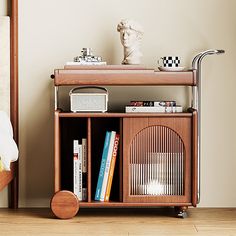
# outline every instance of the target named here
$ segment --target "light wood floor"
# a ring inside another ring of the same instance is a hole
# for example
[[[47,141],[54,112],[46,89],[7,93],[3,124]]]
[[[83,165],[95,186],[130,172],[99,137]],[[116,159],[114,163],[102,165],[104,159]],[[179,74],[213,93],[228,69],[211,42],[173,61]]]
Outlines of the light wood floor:
[[[70,220],[61,220],[55,219],[49,209],[20,209],[16,210],[4,209],[0,209],[0,236],[11,235],[17,236],[26,235],[80,235],[89,235],[96,236],[100,235],[104,236],[109,235],[152,235],[179,235],[183,236],[188,235],[221,235],[236,235],[236,208],[232,209],[213,209],[197,208],[188,210],[188,218],[184,219],[175,218],[173,209],[169,208],[165,209],[80,209],[79,215]]]

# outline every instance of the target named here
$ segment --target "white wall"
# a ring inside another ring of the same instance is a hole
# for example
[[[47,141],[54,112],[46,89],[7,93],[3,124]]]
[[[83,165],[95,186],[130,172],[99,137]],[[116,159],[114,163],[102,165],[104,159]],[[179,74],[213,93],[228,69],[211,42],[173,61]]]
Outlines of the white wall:
[[[0,16],[7,15],[7,1],[5,0],[0,0]]]
[[[157,59],[164,55],[174,54],[182,57],[185,65],[189,66],[194,55],[200,51],[211,48],[221,48],[226,50],[226,55],[209,57],[203,61],[202,110],[202,145],[201,206],[236,207],[236,187],[234,181],[236,177],[236,162],[234,146],[236,142],[236,113],[234,107],[236,81],[234,73],[236,53],[236,26],[236,0],[230,0],[153,0],[145,1],[130,0],[122,1],[94,0],[86,1],[72,0],[68,1],[64,0],[20,0],[19,5],[19,63],[20,95],[20,206],[24,207],[41,206],[48,206],[53,192],[53,89],[50,77],[54,68],[61,68],[65,63],[80,53],[81,47],[92,47],[95,54],[100,55],[110,64],[119,64],[122,59],[122,49],[116,29],[117,23],[123,18],[131,18],[143,25],[145,32],[142,46],[143,56],[143,64],[149,67],[157,67]],[[174,99],[183,104],[187,89],[182,88],[177,89],[167,88],[156,89],[152,88],[127,88],[129,95],[120,97],[121,89],[111,89],[111,103],[118,107],[119,103],[124,104],[132,98],[161,99]]]

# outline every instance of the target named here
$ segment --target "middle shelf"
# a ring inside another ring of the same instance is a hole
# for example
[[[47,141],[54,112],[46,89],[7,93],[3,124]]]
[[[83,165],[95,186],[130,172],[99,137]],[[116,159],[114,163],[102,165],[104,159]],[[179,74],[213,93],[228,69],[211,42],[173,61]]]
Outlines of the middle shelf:
[[[93,117],[99,117],[104,118],[115,117],[119,118],[126,117],[191,117],[193,113],[189,112],[173,113],[146,113],[142,112],[138,113],[125,113],[113,112],[95,113],[82,113],[64,112],[60,112],[59,115],[59,117],[63,117],[67,118],[72,117],[70,118],[83,117],[88,117],[86,118]]]

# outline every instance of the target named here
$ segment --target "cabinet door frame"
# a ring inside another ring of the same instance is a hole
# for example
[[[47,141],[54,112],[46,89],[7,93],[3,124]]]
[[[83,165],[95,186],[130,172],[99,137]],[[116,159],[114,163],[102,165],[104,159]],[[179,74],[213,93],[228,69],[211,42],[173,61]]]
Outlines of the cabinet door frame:
[[[131,117],[127,118],[123,118],[123,202],[131,203],[131,202],[162,203],[165,205],[165,203],[191,203],[191,172],[192,134],[192,117],[160,117],[156,117],[134,118]],[[184,145],[185,150],[184,173],[184,195],[160,195],[156,196],[150,195],[130,195],[129,171],[130,155],[130,146],[133,139],[137,133],[146,128],[152,126],[164,126],[169,128],[177,133],[182,140]]]

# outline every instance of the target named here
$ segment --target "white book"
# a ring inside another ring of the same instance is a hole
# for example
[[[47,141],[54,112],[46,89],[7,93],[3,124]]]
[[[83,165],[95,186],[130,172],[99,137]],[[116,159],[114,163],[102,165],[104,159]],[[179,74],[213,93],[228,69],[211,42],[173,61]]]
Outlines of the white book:
[[[158,112],[163,113],[167,112],[165,113],[172,113],[183,112],[183,108],[181,106],[165,107],[161,106],[155,107],[136,106],[126,106],[125,108],[125,112],[128,113],[143,112],[143,113],[147,112],[151,113],[154,112],[152,113]]]
[[[87,173],[87,140],[86,138],[82,138],[82,173]]]
[[[100,196],[100,201],[104,201],[105,197],[106,190],[107,186],[108,178],[109,174],[110,166],[112,155],[115,139],[116,133],[115,131],[111,131],[111,133],[110,138],[108,151],[106,163],[104,174],[103,182]]]
[[[66,62],[66,65],[105,65],[108,63],[104,62]]]
[[[78,147],[78,157],[79,173],[79,181],[78,194],[78,198],[81,202],[82,200],[82,144],[79,144]]]
[[[78,158],[79,152],[79,144],[78,140],[74,140],[73,143],[73,190],[74,194],[78,196],[79,190],[79,162]]]
[[[165,107],[165,112],[174,113],[183,112],[183,107],[181,106],[173,106],[171,107]]]
[[[165,107],[153,107],[137,106],[126,106],[125,108],[125,112],[129,113],[136,112],[165,112]]]

